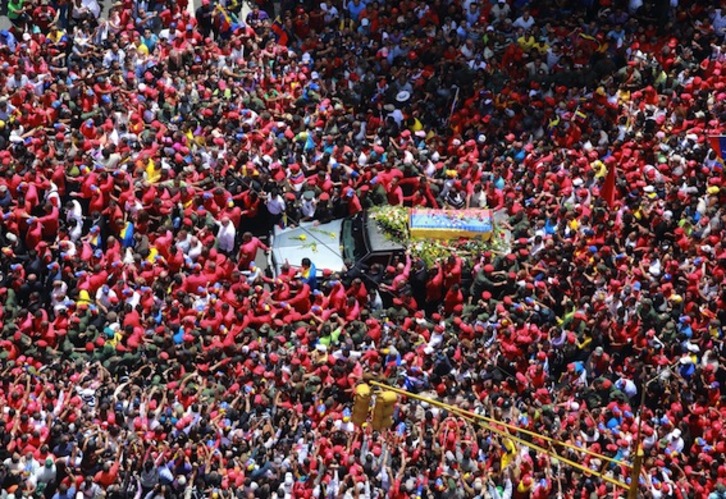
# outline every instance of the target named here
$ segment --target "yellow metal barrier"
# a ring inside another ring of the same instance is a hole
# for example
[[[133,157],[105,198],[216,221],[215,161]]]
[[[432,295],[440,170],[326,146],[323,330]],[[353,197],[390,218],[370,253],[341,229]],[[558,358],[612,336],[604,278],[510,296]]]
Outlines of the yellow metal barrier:
[[[490,423],[499,425],[515,431],[571,449],[577,452],[586,454],[599,459],[625,466],[631,468],[632,464],[625,462],[617,461],[607,456],[564,442],[556,440],[541,434],[506,423],[484,416],[473,413],[468,413],[473,417]],[[389,387],[386,385],[373,381],[371,384],[380,388],[384,388],[409,397],[430,402],[430,400],[393,387]],[[445,408],[462,412],[462,410],[449,405],[441,403]]]
[[[371,380],[370,384],[376,387],[440,407],[469,421],[480,425],[491,432],[554,458],[563,463],[589,475],[595,476],[622,489],[629,490],[629,497],[637,497],[638,482],[637,478],[631,480],[631,486],[625,483],[588,468],[581,464],[562,457],[549,450],[515,436],[491,425],[503,426],[508,429],[541,438],[557,445],[561,445],[583,453],[589,454],[619,465],[630,465],[596,453],[526,430],[461,409],[439,401],[418,395]],[[632,471],[632,475],[639,476],[642,459],[642,449],[641,452],[641,460],[637,459]]]

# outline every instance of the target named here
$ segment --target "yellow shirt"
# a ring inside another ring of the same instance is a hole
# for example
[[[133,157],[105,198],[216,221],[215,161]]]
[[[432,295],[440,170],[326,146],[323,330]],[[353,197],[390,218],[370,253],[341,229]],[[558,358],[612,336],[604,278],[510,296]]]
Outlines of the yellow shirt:
[[[65,33],[63,31],[59,30],[55,30],[48,35],[48,39],[53,43],[56,44],[61,40]]]
[[[147,261],[151,262],[149,263],[154,263],[157,255],[159,254],[158,249],[155,247],[151,247],[149,252],[149,256],[147,257]]]
[[[524,36],[517,38],[517,42],[521,48],[525,51],[529,52],[536,44],[536,39],[531,35],[528,37]]]
[[[506,469],[509,464],[513,461],[516,455],[516,447],[512,441],[508,439],[504,439],[502,443],[505,453],[503,453],[501,458],[500,469]]]
[[[545,43],[543,42],[541,43],[536,43],[532,46],[532,50],[537,52],[541,55],[545,55],[550,47]]]
[[[150,183],[155,183],[159,181],[161,177],[160,172],[161,170],[156,168],[156,165],[154,161],[150,159],[147,164],[145,171],[147,176],[147,181]]]

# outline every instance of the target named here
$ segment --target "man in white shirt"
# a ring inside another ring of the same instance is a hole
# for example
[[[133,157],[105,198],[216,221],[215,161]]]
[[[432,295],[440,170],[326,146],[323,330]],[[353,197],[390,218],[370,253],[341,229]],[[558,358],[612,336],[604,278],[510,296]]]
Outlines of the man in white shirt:
[[[666,436],[667,445],[666,450],[672,453],[674,452],[680,454],[684,447],[684,441],[681,435],[681,430],[677,428],[670,433]]]
[[[504,19],[508,18],[511,13],[511,9],[509,5],[503,0],[498,0],[497,4],[492,7],[490,11],[491,15],[491,20],[492,24],[496,24],[504,21]]]
[[[41,485],[46,486],[50,483],[55,482],[57,473],[56,465],[51,457],[46,458],[44,466],[37,468],[34,474],[36,485],[37,486]]]
[[[33,481],[35,477],[36,473],[41,467],[40,463],[35,459],[32,453],[27,453],[25,457],[22,459],[23,467],[23,472],[28,478],[29,482],[34,485]]]
[[[20,454],[14,453],[11,457],[6,459],[3,464],[4,464],[5,468],[10,474],[15,475],[22,473],[24,466]]]
[[[320,8],[324,13],[324,23],[327,25],[331,24],[339,18],[339,12],[337,8],[332,3],[329,7],[326,3],[321,3]]]
[[[216,224],[220,227],[217,234],[218,248],[219,251],[229,255],[233,254],[236,237],[236,229],[227,216],[225,216]]]
[[[83,226],[83,212],[81,204],[75,199],[70,201],[66,205],[66,221],[68,222],[75,221],[78,226],[81,227]]]
[[[343,431],[351,433],[355,430],[355,425],[350,421],[351,417],[351,413],[349,409],[345,408],[342,414],[342,419],[335,419],[334,424],[335,428],[339,431]]]
[[[533,26],[535,22],[533,18],[530,14],[528,10],[525,10],[522,15],[513,22],[513,26],[515,29],[520,27],[527,31]]]
[[[0,99],[0,120],[7,122],[13,114],[16,109],[15,107],[8,103],[7,99]]]
[[[190,249],[192,240],[192,236],[185,230],[181,230],[177,236],[177,240],[176,245],[178,249],[182,251],[182,253],[187,254]]]
[[[95,0],[82,0],[82,4],[83,8],[87,9],[95,18],[99,17],[101,13],[101,8],[99,3]]]
[[[107,68],[111,67],[113,62],[118,62],[120,66],[123,66],[125,61],[125,52],[119,48],[118,44],[114,42],[109,50],[105,54],[103,60],[103,66]]]
[[[103,285],[96,293],[96,304],[104,310],[104,312],[113,307],[118,302],[118,298],[114,290],[113,290],[107,285]]]
[[[300,208],[302,217],[302,220],[310,220],[313,218],[316,211],[316,207],[317,203],[313,191],[306,191],[303,193],[303,197]]]
[[[270,230],[274,225],[281,224],[282,216],[286,209],[286,204],[284,199],[280,193],[273,190],[273,192],[268,195],[266,202],[266,207],[270,216],[269,224]]]
[[[7,79],[6,88],[11,91],[15,91],[16,90],[23,87],[29,83],[29,78],[20,71],[16,71],[12,78]]]
[[[135,308],[139,304],[140,300],[140,294],[136,291],[130,288],[123,289],[124,302],[130,305]]]
[[[403,121],[404,117],[402,111],[392,104],[386,104],[383,110],[387,112],[387,117],[391,117],[399,127]]]

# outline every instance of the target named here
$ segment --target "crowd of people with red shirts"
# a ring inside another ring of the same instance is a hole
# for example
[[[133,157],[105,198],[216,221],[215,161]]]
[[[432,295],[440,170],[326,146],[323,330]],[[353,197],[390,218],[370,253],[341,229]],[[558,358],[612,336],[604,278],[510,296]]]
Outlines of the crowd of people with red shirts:
[[[641,497],[715,499],[726,497],[724,322],[726,318],[725,180],[720,140],[726,120],[725,18],[718,2],[484,0],[263,2],[244,14],[204,0],[192,14],[184,2],[121,0],[104,13],[95,0],[16,0],[8,3],[12,29],[0,31],[0,409],[0,495],[4,498],[47,497],[465,498],[625,497],[626,492],[603,477],[630,484],[630,466],[640,445],[645,455],[638,486]],[[430,265],[408,254],[389,266],[364,267],[349,259],[344,269],[324,269],[291,253],[278,276],[258,267],[272,227],[331,221],[389,204],[415,207],[498,210],[512,239],[507,250],[455,255]],[[400,397],[390,430],[351,423],[354,387],[368,380],[380,381],[571,444],[552,451],[593,471],[585,472],[425,403]]]

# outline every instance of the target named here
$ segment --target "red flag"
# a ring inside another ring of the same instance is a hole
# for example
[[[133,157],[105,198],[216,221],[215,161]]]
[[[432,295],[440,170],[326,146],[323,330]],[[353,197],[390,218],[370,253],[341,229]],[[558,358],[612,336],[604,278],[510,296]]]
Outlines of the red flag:
[[[616,165],[613,163],[608,170],[606,178],[600,191],[600,196],[607,204],[611,208],[613,208],[615,201],[615,193]]]

